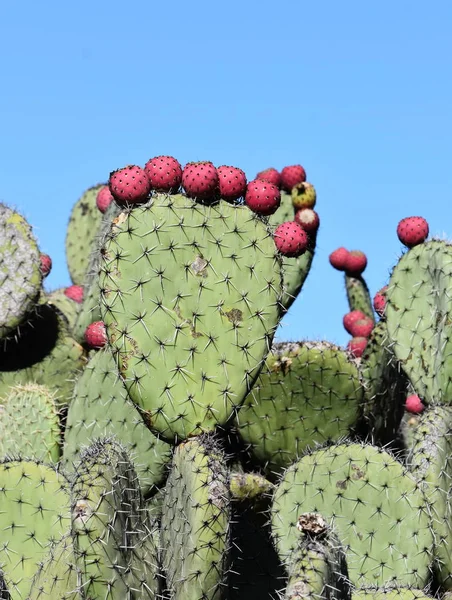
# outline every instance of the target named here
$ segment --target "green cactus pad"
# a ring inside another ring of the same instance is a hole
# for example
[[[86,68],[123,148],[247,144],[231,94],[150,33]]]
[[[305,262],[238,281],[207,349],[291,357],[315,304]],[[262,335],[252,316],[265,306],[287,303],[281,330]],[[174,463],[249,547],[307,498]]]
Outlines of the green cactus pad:
[[[0,339],[12,332],[26,317],[33,307],[39,295],[42,284],[42,274],[40,270],[40,254],[37,243],[32,233],[31,227],[23,217],[4,204],[0,203]]]
[[[88,189],[75,204],[72,210],[68,226],[66,238],[66,256],[69,273],[73,284],[78,285],[82,285],[85,277],[93,247],[96,243],[96,239],[102,220],[103,215],[96,206],[96,200],[98,192],[106,184],[99,184]]]
[[[0,398],[0,456],[19,456],[49,463],[57,463],[60,456],[61,433],[59,415],[53,394],[47,387],[34,384],[28,384],[11,387],[8,395]]]
[[[282,304],[287,311],[299,294],[310,270],[314,255],[316,240],[316,236],[312,236],[310,240],[310,244],[305,253],[298,257],[294,258],[282,257],[283,269],[283,288]],[[269,222],[270,226],[274,229],[283,222],[294,220],[294,209],[291,195],[285,192],[281,192],[281,204],[277,211],[270,217]]]
[[[111,440],[99,440],[83,453],[71,488],[73,544],[76,564],[82,579],[82,588],[87,598],[137,599],[155,598],[158,592],[157,569],[157,550],[153,544],[153,537],[147,526],[145,507],[138,487],[136,474],[126,452],[121,445]]]
[[[135,407],[127,398],[127,394],[123,385],[119,378],[117,366],[108,347],[93,353],[82,374],[77,381],[73,397],[68,411],[63,454],[63,464],[67,469],[71,469],[71,464],[80,461],[80,452],[98,438],[115,437],[127,450],[138,474],[141,490],[146,495],[156,486],[163,482],[165,475],[165,466],[171,458],[171,447],[163,441],[158,439],[147,429]]]
[[[417,394],[427,403],[452,403],[452,337],[451,333],[452,313],[452,246],[444,242],[435,240],[414,247],[403,256],[393,271],[387,291],[386,317],[389,336],[393,342],[393,350],[410,380]]]
[[[43,299],[45,303],[55,306],[64,316],[67,319],[69,331],[74,336],[74,329],[77,317],[78,314],[81,308],[81,304],[66,296],[64,292],[66,288],[59,288],[45,295]]]
[[[0,552],[0,567],[4,573],[5,582],[13,598],[28,598],[33,578],[41,563],[52,549],[54,542],[70,531],[70,502],[64,478],[52,468],[32,461],[13,461],[0,464],[0,529],[1,533]]]
[[[131,400],[138,406],[147,425],[169,441],[199,434],[227,422],[241,404],[262,367],[279,319],[281,284],[280,265],[273,240],[263,222],[246,207],[223,202],[210,206],[199,205],[181,195],[168,196],[156,195],[149,204],[120,215],[103,250],[105,261],[100,279],[103,320]]]
[[[306,449],[329,440],[336,440],[347,436],[358,419],[363,392],[356,363],[340,348],[325,342],[276,343],[267,360],[266,365],[236,418],[238,432],[256,459],[266,466],[268,472],[278,472],[296,460]]]
[[[397,587],[393,588],[372,589],[370,588],[354,590],[352,594],[352,600],[432,600],[432,596],[427,595],[423,590],[419,590],[407,587]]]
[[[199,600],[215,600],[220,599],[228,548],[228,531],[230,515],[230,505],[227,476],[224,464],[225,460],[212,441],[205,437],[183,443],[177,447],[173,459],[172,468],[165,487],[166,492],[162,509],[161,536],[162,563],[166,576],[168,589],[173,600],[184,600],[188,598]]]
[[[375,318],[372,301],[369,290],[363,276],[355,276],[345,273],[345,285],[350,311],[359,310],[375,322]]]
[[[428,581],[432,560],[433,535],[430,524],[430,512],[425,505],[425,497],[414,478],[390,454],[377,447],[355,444],[342,444],[314,452],[304,457],[286,471],[275,493],[272,509],[272,530],[281,560],[286,561],[297,546],[300,533],[297,528],[299,516],[307,512],[320,513],[329,523],[345,547],[350,580],[355,585],[383,585],[396,582],[400,585],[424,586]]]
[[[0,397],[8,395],[10,387],[18,384],[35,383],[47,386],[50,390],[55,392],[55,399],[60,406],[68,403],[72,395],[75,378],[86,362],[83,348],[71,338],[67,327],[67,321],[54,305],[42,304],[37,306],[33,314],[25,324],[20,326],[15,337],[7,339],[0,347]]]
[[[404,413],[404,404],[406,397],[407,381],[398,363],[391,352],[391,344],[388,335],[385,321],[379,321],[374,328],[370,336],[360,364],[360,370],[365,390],[363,406],[363,417],[366,433],[374,442],[378,441],[384,444],[389,443],[395,439]]]
[[[261,475],[257,473],[243,473],[231,473],[230,476],[229,487],[232,500],[243,502],[244,501],[249,501],[258,500],[270,494],[273,490],[273,484],[266,479]]]
[[[79,585],[80,575],[75,567],[73,549],[72,538],[69,533],[59,540],[49,552],[41,563],[33,579],[30,594],[26,600],[81,600],[80,588]]]

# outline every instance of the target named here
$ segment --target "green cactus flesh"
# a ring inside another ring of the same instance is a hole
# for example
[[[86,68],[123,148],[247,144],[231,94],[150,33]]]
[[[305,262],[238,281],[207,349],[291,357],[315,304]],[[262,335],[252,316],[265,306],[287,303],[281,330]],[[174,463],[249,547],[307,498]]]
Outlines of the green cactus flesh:
[[[368,588],[354,590],[352,594],[352,600],[432,600],[432,596],[427,595],[424,591],[408,587],[396,587],[392,588],[378,588],[374,589]]]
[[[404,404],[406,397],[407,381],[391,351],[391,342],[388,335],[385,321],[379,321],[371,333],[360,364],[360,370],[365,390],[362,411],[366,433],[370,432],[374,442],[378,440],[382,443],[389,443],[395,439],[404,413]]]
[[[75,204],[72,210],[68,226],[66,238],[66,256],[69,273],[73,284],[78,285],[82,285],[84,281],[90,258],[91,253],[96,243],[96,239],[102,220],[102,214],[96,206],[96,202],[97,194],[104,184],[99,184],[88,189]]]
[[[280,316],[281,273],[274,242],[263,222],[246,207],[223,202],[210,206],[199,205],[181,195],[169,196],[156,195],[149,204],[120,215],[103,250],[105,261],[100,279],[103,319],[131,400],[138,406],[147,425],[169,441],[199,434],[227,422],[241,404],[263,365]]]
[[[393,271],[387,292],[386,318],[389,335],[393,343],[392,349],[410,380],[417,394],[427,403],[452,403],[452,337],[451,333],[452,313],[452,246],[442,241],[432,241],[414,247],[403,256]]]
[[[231,499],[242,502],[246,501],[259,499],[269,494],[273,491],[273,484],[260,474],[256,473],[239,473],[230,473],[229,490],[230,488]]]
[[[311,236],[310,244],[305,253],[296,258],[282,257],[283,269],[283,287],[282,304],[287,311],[297,297],[309,273],[314,256],[316,240],[316,236]],[[277,211],[270,217],[269,222],[270,226],[274,229],[283,222],[294,220],[294,209],[291,195],[285,192],[281,192],[281,204]]]
[[[299,534],[297,527],[300,514],[307,512],[320,513],[329,522],[345,548],[350,580],[355,586],[370,585],[382,586],[396,581],[401,585],[424,586],[429,578],[429,568],[432,562],[433,535],[430,524],[430,512],[425,505],[425,497],[416,480],[389,454],[380,448],[356,444],[341,444],[306,455],[286,471],[275,493],[272,510],[272,530],[281,560],[286,561],[297,545]]]
[[[363,393],[356,364],[342,349],[325,342],[312,342],[275,344],[272,352],[267,359],[266,365],[236,418],[237,427],[240,435],[256,459],[263,463],[269,472],[277,472],[297,459],[306,449],[329,440],[336,440],[345,437],[357,421]]]
[[[13,386],[7,395],[0,399],[0,455],[19,456],[49,463],[57,463],[60,456],[61,432],[59,415],[53,394],[47,387],[34,384]]]
[[[350,311],[359,310],[374,321],[375,321],[375,317],[373,309],[372,301],[369,290],[365,281],[362,276],[351,275],[347,273],[345,275],[345,285]]]
[[[83,453],[71,489],[73,542],[76,566],[81,575],[83,591],[87,598],[110,598],[114,600],[143,600],[147,598],[155,598],[158,591],[157,572],[157,549],[153,547],[153,538],[145,520],[145,508],[137,483],[137,476],[122,446],[111,440],[99,440]]]
[[[165,495],[162,509],[161,536],[162,564],[166,575],[167,587],[173,600],[184,600],[188,598],[199,600],[215,600],[220,598],[228,549],[230,510],[230,505],[227,475],[223,457],[211,440],[205,438],[184,442],[176,448],[173,459],[172,468],[165,487]]]
[[[82,600],[83,596],[81,595],[79,586],[80,576],[75,566],[72,539],[71,535],[67,534],[60,539],[51,549],[42,561],[33,579],[29,596],[28,595],[27,600]]]
[[[154,436],[147,428],[133,404],[127,398],[127,394],[118,374],[117,366],[108,347],[93,353],[83,372],[77,381],[73,397],[68,411],[62,461],[65,468],[69,469],[80,460],[80,452],[98,438],[115,437],[128,451],[136,469],[143,494],[148,494],[153,487],[161,484],[165,476],[165,466],[171,458],[171,446]]]
[[[428,407],[418,418],[417,425],[411,431],[410,438],[404,437],[407,444],[407,463],[409,469],[420,483],[426,496],[426,504],[432,514],[432,523],[435,534],[435,568],[438,579],[445,589],[452,589],[452,510],[450,488],[450,483],[452,476],[452,407],[446,406]]]
[[[33,577],[55,542],[70,531],[70,502],[65,479],[52,468],[32,461],[12,461],[0,464],[0,529],[1,533],[0,554],[0,567],[4,573],[5,581],[13,598],[23,599],[28,598]]]
[[[71,335],[74,336],[74,329],[78,314],[81,308],[81,305],[73,299],[67,297],[64,292],[66,288],[59,288],[43,296],[44,303],[54,305],[65,317],[68,323],[68,328]]]
[[[27,222],[23,217],[5,205],[0,203],[0,339],[12,332],[26,317],[33,307],[39,295],[42,284],[42,274],[40,270],[40,254],[37,243]]]
[[[20,326],[14,338],[10,338],[4,341],[0,348],[0,397],[8,395],[10,387],[18,384],[35,383],[47,386],[50,390],[55,392],[55,399],[60,406],[68,403],[72,395],[75,378],[86,362],[83,348],[73,340],[68,331],[67,321],[54,305],[44,304],[37,306],[33,314],[25,324]]]

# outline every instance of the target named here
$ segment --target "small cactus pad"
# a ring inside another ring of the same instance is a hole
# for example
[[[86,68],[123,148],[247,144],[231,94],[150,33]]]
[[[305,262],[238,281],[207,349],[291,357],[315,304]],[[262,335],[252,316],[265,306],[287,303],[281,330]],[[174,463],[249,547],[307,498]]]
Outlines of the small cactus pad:
[[[188,598],[199,600],[215,600],[220,599],[228,548],[230,509],[227,475],[224,465],[224,458],[210,439],[189,441],[179,445],[175,451],[171,470],[165,489],[165,495],[162,509],[161,536],[162,562],[166,576],[168,590],[173,600],[184,600]]]
[[[287,561],[299,542],[298,520],[301,514],[307,512],[320,513],[329,523],[345,547],[350,580],[355,585],[377,585],[382,586],[395,581],[402,585],[424,586],[427,582],[432,561],[433,534],[430,525],[430,512],[425,505],[425,498],[417,483],[391,455],[376,446],[354,444],[341,444],[306,455],[286,471],[275,493],[272,509],[272,530],[281,560]]]
[[[97,207],[96,202],[97,194],[104,184],[99,184],[88,189],[75,204],[72,211],[68,225],[66,240],[66,254],[68,269],[72,282],[76,285],[82,285],[85,277],[93,247],[96,243],[96,239],[103,215]]]
[[[310,236],[308,249],[300,256],[295,258],[282,257],[283,289],[282,304],[287,311],[297,297],[309,273],[314,256],[316,240],[316,236]],[[294,210],[291,195],[285,192],[281,192],[281,204],[277,211],[270,217],[269,223],[273,230],[282,223],[294,220]]]
[[[87,598],[114,598],[135,599],[155,598],[157,593],[157,549],[153,547],[153,538],[145,523],[146,511],[137,483],[137,476],[125,450],[113,440],[104,439],[96,442],[82,454],[75,478],[71,487],[73,544],[76,565],[81,574],[82,587]],[[143,552],[144,543],[148,552],[146,557]]]
[[[0,203],[0,338],[5,337],[24,320],[33,307],[39,295],[42,284],[42,274],[40,268],[40,252],[30,226],[24,218],[7,206]]]
[[[356,364],[342,349],[326,342],[276,343],[257,381],[236,418],[237,427],[240,435],[253,454],[270,471],[279,471],[293,462],[309,447],[345,437],[357,422],[363,393]]]
[[[351,275],[347,273],[345,275],[345,285],[350,311],[359,310],[375,322],[375,318],[372,301],[368,287],[362,276],[356,275]]]
[[[71,469],[71,463],[76,464],[80,459],[80,452],[96,439],[114,436],[127,450],[138,474],[142,493],[147,495],[154,485],[161,485],[165,476],[165,466],[171,457],[171,447],[163,441],[158,439],[148,430],[132,402],[127,399],[127,394],[118,374],[117,367],[109,349],[107,348],[93,353],[82,374],[77,381],[73,397],[68,411],[64,444],[63,463],[67,469]]]
[[[169,196],[156,195],[149,204],[119,216],[103,251],[105,261],[100,279],[103,320],[106,324],[108,336],[131,399],[139,408],[147,425],[168,440],[181,439],[214,429],[216,425],[226,423],[241,404],[263,365],[280,316],[281,274],[273,240],[263,222],[245,206],[235,206],[223,201],[211,206],[200,205],[181,195]]]
[[[70,531],[70,501],[66,489],[66,480],[53,469],[33,461],[11,461],[0,464],[0,528],[1,532],[0,553],[0,567],[4,573],[5,582],[13,598],[28,598],[32,580],[40,564],[51,550],[54,542]]]
[[[59,415],[54,398],[55,394],[46,387],[31,383],[12,387],[7,396],[0,398],[0,455],[20,456],[50,463],[57,463],[60,455],[61,432],[60,428]]]
[[[64,292],[66,288],[60,288],[50,292],[44,296],[42,296],[44,302],[55,306],[64,316],[67,319],[68,323],[69,332],[73,335],[74,328],[78,313],[80,311],[81,305],[72,299],[67,297]]]
[[[387,291],[386,317],[389,336],[393,342],[393,351],[409,378],[417,394],[427,403],[452,403],[452,335],[451,331],[452,315],[452,245],[436,240],[415,246],[403,256],[393,271]]]

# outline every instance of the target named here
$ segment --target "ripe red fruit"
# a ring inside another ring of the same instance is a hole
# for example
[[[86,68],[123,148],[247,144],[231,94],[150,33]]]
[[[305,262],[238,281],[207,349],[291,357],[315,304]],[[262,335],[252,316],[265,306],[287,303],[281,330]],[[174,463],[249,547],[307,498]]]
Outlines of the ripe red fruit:
[[[109,184],[109,188],[116,202],[120,205],[141,203],[146,201],[151,189],[151,184],[145,171],[141,167],[134,165],[130,165],[115,171],[110,174]]]
[[[103,186],[99,191],[96,198],[96,205],[100,212],[105,213],[107,209],[113,200],[114,199],[108,186]]]
[[[279,189],[274,185],[264,180],[256,179],[248,183],[245,198],[246,205],[253,211],[259,214],[267,216],[275,213],[280,205],[281,197]]]
[[[329,256],[329,260],[331,265],[336,269],[340,271],[345,271],[346,267],[346,262],[349,252],[345,247],[341,247],[333,251]]]
[[[206,161],[201,162],[193,162],[189,163],[184,167],[182,175],[182,185],[188,197],[200,199],[214,198],[218,195],[219,178],[217,170],[212,162]]]
[[[283,168],[281,172],[281,185],[282,189],[288,192],[291,192],[293,187],[298,184],[306,181],[306,173],[304,169],[301,165],[295,165],[289,166]]]
[[[411,248],[425,241],[429,234],[429,226],[426,220],[422,217],[418,217],[414,216],[405,218],[400,221],[397,228],[397,234],[400,241],[409,248]]]
[[[40,270],[43,276],[43,277],[47,277],[51,270],[52,266],[52,260],[50,256],[46,254],[41,254],[40,257]]]
[[[279,172],[274,168],[269,168],[260,172],[256,175],[256,179],[259,179],[267,181],[271,183],[279,188],[281,184],[281,176]]]
[[[150,159],[146,164],[144,168],[153,189],[160,192],[173,193],[177,192],[181,184],[182,178],[182,168],[179,162],[174,157],[168,156],[158,156]]]
[[[409,412],[415,414],[419,414],[423,411],[425,407],[422,402],[418,395],[411,395],[409,396],[408,396],[405,402],[405,409]]]
[[[219,166],[217,170],[219,178],[219,185],[220,195],[224,200],[232,201],[244,196],[247,188],[247,180],[244,171],[236,167],[230,166]]]
[[[375,311],[380,317],[383,316],[385,309],[386,303],[386,299],[385,292],[388,288],[388,286],[385,286],[379,290],[375,295],[373,299],[373,306]]]
[[[352,355],[357,358],[361,357],[367,345],[367,338],[363,337],[353,337],[348,343],[347,348]]]
[[[350,327],[350,332],[353,337],[359,337],[368,338],[370,335],[374,327],[374,322],[370,317],[366,316],[364,318],[354,321]]]
[[[320,220],[317,212],[309,208],[304,208],[299,210],[295,214],[295,221],[301,225],[309,234],[313,234],[317,232],[320,224]]]
[[[101,321],[97,321],[90,324],[86,329],[84,335],[85,341],[87,345],[91,348],[95,349],[99,349],[105,346],[107,342],[107,338],[105,324]]]
[[[367,259],[366,255],[362,252],[358,250],[353,250],[348,253],[345,262],[345,271],[352,275],[360,275],[365,269],[367,265]]]
[[[354,310],[344,315],[343,319],[343,323],[344,327],[348,333],[352,335],[352,328],[354,323],[362,319],[366,318],[366,315],[362,311],[358,310]]]
[[[287,221],[277,227],[274,233],[275,244],[280,253],[288,257],[298,257],[306,251],[308,244],[308,236],[304,229],[297,223],[293,221]]]
[[[84,293],[83,286],[75,285],[73,285],[65,289],[64,294],[69,298],[77,302],[78,303],[82,303],[83,301],[83,297]]]

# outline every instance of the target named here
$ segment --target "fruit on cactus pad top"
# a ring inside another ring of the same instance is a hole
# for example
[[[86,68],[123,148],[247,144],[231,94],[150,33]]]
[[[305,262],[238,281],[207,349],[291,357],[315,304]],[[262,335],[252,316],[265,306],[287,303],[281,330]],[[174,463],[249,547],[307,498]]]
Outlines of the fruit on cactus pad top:
[[[116,202],[120,205],[141,203],[147,200],[151,188],[151,184],[145,171],[141,167],[134,165],[130,165],[115,171],[110,174],[109,184],[109,188]]]
[[[279,172],[274,168],[269,168],[262,171],[257,174],[255,179],[259,179],[267,181],[271,183],[279,188],[281,184],[281,176]]]
[[[347,350],[356,358],[361,357],[367,345],[368,341],[367,337],[354,337],[347,343]]]
[[[306,182],[302,182],[294,186],[291,193],[293,206],[297,210],[303,208],[313,208],[316,203],[316,191],[314,187],[311,183]]]
[[[402,219],[399,223],[397,229],[397,234],[400,241],[409,248],[413,247],[424,242],[427,238],[429,234],[429,226],[427,222],[423,217],[414,216]]]
[[[273,215],[279,207],[281,200],[281,195],[277,186],[264,180],[256,179],[248,183],[245,199],[245,203],[252,211],[265,216]]]
[[[105,346],[107,341],[106,329],[103,321],[97,321],[92,323],[86,328],[84,336],[87,345],[91,348],[95,349],[99,349]]]
[[[318,229],[320,224],[320,220],[317,212],[309,208],[303,208],[296,211],[295,217],[295,221],[301,225],[309,234],[315,233]]]
[[[301,165],[293,165],[284,167],[281,172],[281,185],[282,189],[290,193],[294,187],[298,184],[306,181],[306,173],[304,169]]]
[[[219,185],[220,195],[223,199],[231,201],[235,200],[245,195],[247,184],[246,176],[243,170],[236,167],[223,165],[217,168],[219,179]]]
[[[414,414],[418,414],[422,412],[425,408],[421,400],[418,395],[411,395],[409,396],[408,396],[405,402],[405,407],[407,411]]]
[[[146,164],[144,168],[153,189],[162,192],[176,192],[180,187],[182,179],[182,168],[178,160],[171,156],[158,156],[150,159]]]
[[[296,257],[301,255],[306,251],[308,244],[308,236],[306,232],[299,224],[294,221],[287,221],[276,228],[274,235],[275,244],[280,253],[285,256],[292,257]]]
[[[200,199],[215,198],[218,192],[219,180],[218,172],[212,162],[206,161],[200,162],[190,162],[184,167],[182,175],[182,185],[188,197]]]
[[[386,304],[386,300],[385,293],[389,286],[385,286],[379,290],[375,295],[373,299],[373,306],[375,311],[380,317],[383,316]]]
[[[83,298],[84,292],[83,286],[77,285],[72,285],[65,289],[64,294],[67,297],[73,300],[78,303],[82,303],[83,302]]]
[[[346,262],[348,255],[349,251],[343,247],[338,248],[329,255],[329,261],[332,266],[336,269],[340,271],[345,271],[346,266]]]
[[[370,335],[374,327],[374,323],[372,319],[368,316],[364,316],[364,317],[353,322],[350,328],[350,332],[352,336],[357,337],[363,337],[368,338]]]
[[[361,251],[357,250],[353,250],[348,253],[345,262],[345,271],[350,274],[355,275],[360,275],[365,269],[367,265],[367,258],[365,254]]]
[[[40,257],[40,269],[43,276],[45,277],[50,273],[52,266],[52,260],[50,256],[46,254],[41,254]]]
[[[366,316],[362,311],[358,310],[354,310],[344,315],[343,320],[343,324],[345,329],[349,334],[353,335],[352,330],[354,323],[365,318]]]
[[[108,186],[102,186],[96,196],[96,205],[101,213],[105,213],[107,209],[113,200],[113,196]]]

